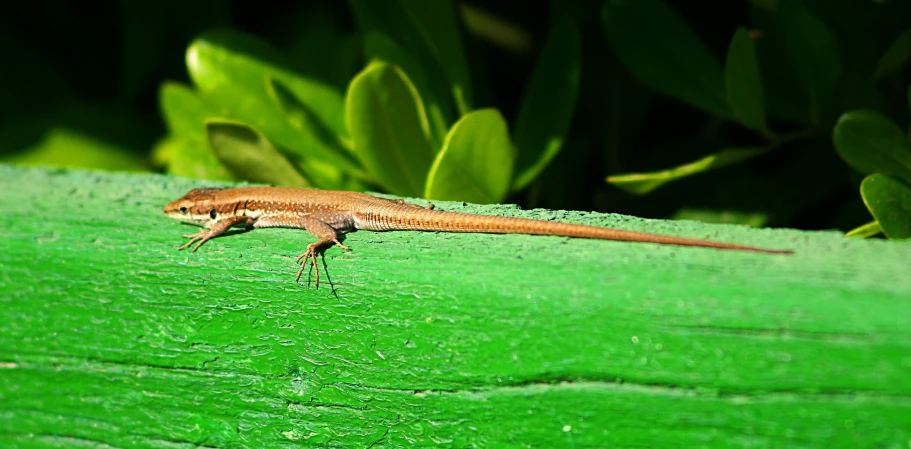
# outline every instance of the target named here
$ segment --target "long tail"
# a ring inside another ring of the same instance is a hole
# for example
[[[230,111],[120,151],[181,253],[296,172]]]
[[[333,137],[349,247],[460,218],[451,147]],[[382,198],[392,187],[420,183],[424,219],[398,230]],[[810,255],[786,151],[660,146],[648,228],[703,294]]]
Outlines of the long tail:
[[[549,221],[428,210],[405,206],[395,208],[395,214],[370,214],[362,218],[359,228],[378,231],[393,230],[407,230],[476,233],[547,235],[578,238],[651,243],[695,247],[699,247],[778,254],[792,254],[790,250],[776,250],[698,239],[671,236]]]

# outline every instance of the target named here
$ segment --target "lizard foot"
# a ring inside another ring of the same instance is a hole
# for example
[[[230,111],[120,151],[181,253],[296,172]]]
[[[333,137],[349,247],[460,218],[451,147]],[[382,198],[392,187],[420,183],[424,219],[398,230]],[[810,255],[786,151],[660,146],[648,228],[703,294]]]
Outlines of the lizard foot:
[[[199,243],[194,247],[192,251],[195,252],[205,241],[209,239],[209,231],[204,230],[194,234],[186,234],[182,236],[191,240],[177,248],[178,250],[182,250],[187,248],[199,240]]]
[[[346,250],[350,250],[349,246],[344,245],[335,238],[322,240],[309,244],[305,252],[296,258],[296,262],[302,265],[296,277],[296,282],[298,282],[309,260],[315,272],[315,287],[318,289],[320,276],[317,260],[317,252],[328,243],[333,243]]]

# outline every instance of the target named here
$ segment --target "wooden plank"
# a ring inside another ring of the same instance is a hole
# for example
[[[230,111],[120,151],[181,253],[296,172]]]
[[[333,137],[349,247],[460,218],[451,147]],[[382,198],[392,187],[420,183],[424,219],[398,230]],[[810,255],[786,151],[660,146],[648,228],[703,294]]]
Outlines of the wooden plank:
[[[163,217],[162,206],[192,188],[209,184],[172,177],[0,166],[0,203],[7,216],[0,237],[0,439],[14,446],[219,447],[321,446],[564,447],[906,447],[911,439],[911,253],[910,243],[844,239],[840,234],[647,220],[615,215],[437,203],[440,209],[559,220],[797,250],[793,257],[550,237],[402,232],[349,234],[350,253],[331,248],[324,259],[335,290],[294,283],[294,259],[313,238],[303,231],[270,229],[217,238],[194,254],[174,250],[190,228]]]

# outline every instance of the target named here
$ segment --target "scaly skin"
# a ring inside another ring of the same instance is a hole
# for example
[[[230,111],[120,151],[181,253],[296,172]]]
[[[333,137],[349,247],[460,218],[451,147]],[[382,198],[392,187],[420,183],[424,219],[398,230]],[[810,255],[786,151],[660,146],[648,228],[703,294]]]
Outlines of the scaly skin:
[[[195,189],[165,207],[164,211],[168,216],[207,228],[198,233],[183,236],[192,239],[178,249],[184,249],[197,241],[194,252],[204,243],[233,227],[250,228],[284,227],[305,229],[318,238],[297,260],[305,260],[297,276],[298,282],[307,260],[311,260],[316,274],[316,286],[319,286],[319,272],[316,260],[316,253],[332,244],[349,249],[338,241],[338,235],[356,230],[387,231],[401,230],[451,232],[545,235],[592,239],[638,242],[778,254],[789,254],[793,251],[767,249],[727,243],[547,221],[439,211],[398,201],[387,200],[361,193],[351,192],[275,187],[248,187],[224,189]]]

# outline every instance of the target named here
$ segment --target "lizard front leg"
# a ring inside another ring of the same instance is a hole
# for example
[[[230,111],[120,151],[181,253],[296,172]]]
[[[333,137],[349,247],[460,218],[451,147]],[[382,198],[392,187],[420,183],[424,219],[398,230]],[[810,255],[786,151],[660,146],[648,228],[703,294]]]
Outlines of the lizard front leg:
[[[200,246],[207,241],[224,233],[231,227],[242,223],[250,221],[249,217],[239,216],[230,216],[213,224],[210,229],[204,229],[195,234],[184,235],[183,237],[191,239],[190,241],[178,248],[178,250],[182,250],[188,247],[198,240],[198,242],[191,252],[196,252]]]

